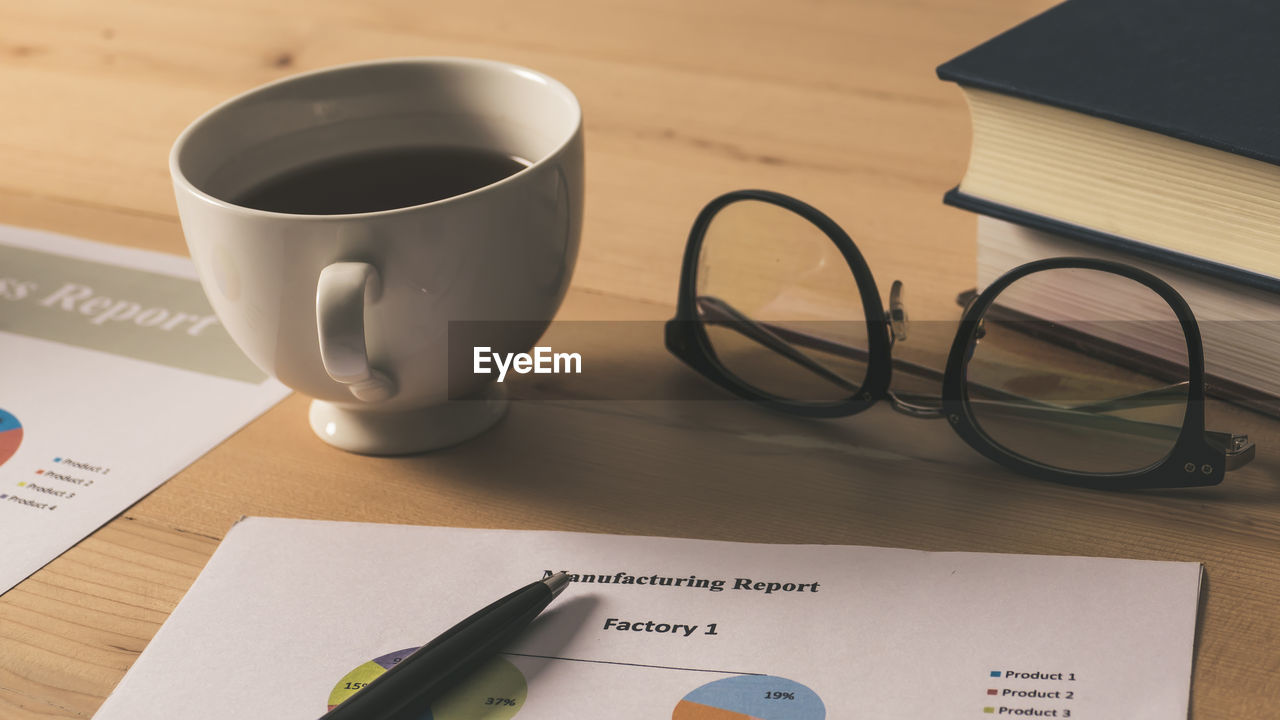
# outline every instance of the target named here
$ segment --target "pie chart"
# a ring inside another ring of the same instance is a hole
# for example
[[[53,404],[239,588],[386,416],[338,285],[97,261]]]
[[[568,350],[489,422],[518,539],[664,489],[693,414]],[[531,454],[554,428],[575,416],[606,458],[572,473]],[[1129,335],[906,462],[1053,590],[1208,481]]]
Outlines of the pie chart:
[[[725,678],[704,685],[687,694],[676,706],[672,714],[672,720],[825,720],[826,714],[824,703],[814,691],[797,682],[780,677],[761,675],[749,675]]]
[[[431,708],[420,720],[510,720],[524,704],[527,696],[527,682],[523,674],[507,660],[499,656],[494,658],[470,675],[467,680],[436,701]],[[328,706],[330,710],[413,653],[418,647],[411,647],[378,657],[355,668],[338,682],[329,696]]]
[[[22,425],[15,416],[0,408],[0,465],[2,465],[15,454],[23,438],[23,432]]]

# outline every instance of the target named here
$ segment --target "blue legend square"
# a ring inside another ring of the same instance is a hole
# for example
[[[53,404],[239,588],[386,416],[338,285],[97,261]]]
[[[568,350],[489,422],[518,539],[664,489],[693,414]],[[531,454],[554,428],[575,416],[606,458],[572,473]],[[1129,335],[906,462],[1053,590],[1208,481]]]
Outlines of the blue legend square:
[[[999,671],[990,671],[990,676],[994,678],[997,678],[1001,676],[1001,672]]]
[[[55,458],[54,457],[54,462],[57,463],[61,463],[62,461],[63,460],[59,457]]]
[[[8,495],[6,494],[0,494],[0,499],[3,499],[8,497]]]

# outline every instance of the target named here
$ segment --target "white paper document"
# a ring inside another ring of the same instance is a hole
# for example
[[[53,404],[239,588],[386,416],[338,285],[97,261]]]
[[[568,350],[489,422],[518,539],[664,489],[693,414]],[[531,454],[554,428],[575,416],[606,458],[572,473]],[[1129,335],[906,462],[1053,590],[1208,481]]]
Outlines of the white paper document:
[[[268,377],[244,357],[213,314],[189,259],[0,225],[0,547],[0,592],[5,592],[76,543],[287,395],[288,389]]]
[[[251,518],[234,526],[191,589],[98,713],[99,720],[270,718],[316,718],[419,646],[481,607],[520,586],[562,569],[577,577],[519,640],[431,708],[430,720],[650,720],[774,720],[1054,718],[1125,720],[1186,718],[1201,566],[1197,563],[919,551],[847,546],[769,545],[557,532],[484,530]]]

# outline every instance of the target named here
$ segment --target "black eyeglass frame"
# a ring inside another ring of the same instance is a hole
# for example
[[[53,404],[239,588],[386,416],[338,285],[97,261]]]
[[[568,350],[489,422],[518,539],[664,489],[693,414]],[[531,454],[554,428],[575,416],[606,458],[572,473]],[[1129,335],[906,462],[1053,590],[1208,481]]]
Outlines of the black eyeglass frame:
[[[1063,257],[1031,262],[1009,271],[985,288],[965,310],[947,358],[939,413],[968,445],[1004,467],[1038,479],[1092,489],[1127,490],[1208,486],[1222,483],[1227,469],[1251,460],[1254,446],[1228,447],[1241,436],[1206,432],[1203,344],[1197,321],[1185,300],[1167,283],[1146,271],[1117,262],[1090,258]],[[776,192],[751,189],[726,193],[709,202],[695,219],[685,250],[675,317],[665,325],[665,343],[669,352],[714,383],[744,399],[790,414],[819,418],[844,417],[862,412],[881,400],[893,398],[890,389],[893,365],[890,321],[885,312],[871,270],[849,235],[825,214],[800,200]],[[1188,376],[1186,407],[1181,429],[1172,449],[1162,460],[1139,470],[1114,473],[1086,473],[1052,467],[1011,452],[986,435],[975,419],[966,391],[967,366],[984,316],[998,294],[1014,282],[1036,272],[1069,268],[1091,269],[1116,274],[1144,285],[1165,300],[1180,322],[1187,346]],[[706,232],[717,214],[730,204],[747,200],[762,201],[790,210],[822,230],[840,251],[854,276],[865,315],[868,344],[866,374],[856,393],[842,401],[823,403],[792,400],[752,387],[728,371],[716,356],[704,324],[697,311],[697,267]]]

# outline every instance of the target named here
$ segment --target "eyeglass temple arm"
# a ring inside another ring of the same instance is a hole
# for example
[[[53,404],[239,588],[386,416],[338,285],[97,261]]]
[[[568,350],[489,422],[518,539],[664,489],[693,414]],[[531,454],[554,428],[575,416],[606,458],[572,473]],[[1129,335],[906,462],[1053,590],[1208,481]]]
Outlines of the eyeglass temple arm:
[[[861,349],[785,327],[751,319],[723,300],[709,296],[698,296],[697,305],[714,322],[723,322],[726,318],[734,320],[730,327],[772,349],[790,357],[794,354],[807,358],[793,349],[794,344],[865,362],[869,360],[869,353]],[[1070,409],[1106,411],[1104,405],[1115,409],[1163,404],[1159,395],[1186,386],[1184,382],[1128,396],[1111,399],[1091,406],[1080,406]],[[1037,404],[1047,408],[1067,409],[1061,406],[1034,400],[1012,393],[971,381],[972,387],[997,398]],[[930,380],[942,382],[943,374],[931,368],[898,358],[893,358],[893,367]],[[903,396],[922,400],[917,394]],[[807,367],[807,363],[796,360]]]
[[[754,321],[725,302],[709,296],[699,296],[696,301],[700,310],[710,310],[722,318],[719,323],[779,354],[852,393],[857,393],[860,389],[817,361],[798,351],[790,344],[775,334],[777,327]]]
[[[1161,424],[1088,413],[1078,413],[1073,409],[1050,406],[1040,406],[1018,403],[1013,405],[992,401],[970,401],[975,404],[991,406],[1003,406],[1004,411],[1025,416],[1033,416],[1050,413],[1054,422],[1067,422],[1099,429],[1147,437],[1156,437],[1176,428]],[[1225,469],[1229,471],[1243,467],[1255,458],[1256,448],[1246,435],[1206,430],[1203,436],[1206,442],[1214,451],[1222,454]]]
[[[1094,411],[1081,412],[1076,409],[1044,404],[1029,404],[1025,401],[1010,403],[993,400],[971,400],[971,404],[988,407],[996,407],[1008,415],[1015,415],[1033,419],[1046,415],[1054,422],[1088,426],[1094,429],[1145,437],[1160,437],[1177,428],[1164,424],[1098,414]],[[1222,452],[1226,470],[1233,470],[1243,466],[1252,460],[1255,454],[1255,445],[1245,435],[1205,430],[1204,439],[1216,452]]]
[[[785,354],[805,366],[815,362],[793,348],[794,344],[862,361],[869,360],[869,354],[864,350],[782,326],[753,320],[723,300],[709,296],[698,296],[697,305],[714,322],[723,322],[726,317],[734,322],[729,327],[777,352]],[[1063,410],[1104,412],[1112,410],[1166,404],[1167,400],[1160,396],[1185,387],[1189,383],[1183,382],[1094,404],[1069,408],[1029,398],[971,381],[969,386],[998,398]],[[942,381],[943,373],[909,361],[894,358],[894,367],[931,380]],[[857,391],[849,383],[839,380],[843,385]]]
[[[860,349],[791,329],[753,320],[723,300],[709,296],[697,296],[697,306],[708,316],[733,319],[731,328],[811,369],[816,365],[823,372],[831,372],[793,348],[792,343],[863,361],[869,359],[869,354]],[[1167,404],[1173,394],[1185,390],[1189,382],[1182,382],[1097,403],[1070,408],[1031,399],[978,383],[969,383],[973,388],[1001,399],[1019,403],[1018,407],[1026,412],[1053,413],[1061,419],[1066,415],[1078,422],[1098,422],[1101,418],[1116,424],[1115,430],[1146,435],[1141,430],[1168,429],[1169,426],[1121,418],[1105,418],[1097,413]],[[1255,447],[1247,435],[1206,430],[1205,439],[1217,450],[1223,452],[1228,471],[1244,465],[1254,458]],[[932,369],[904,360],[894,359],[894,367],[934,380],[941,379],[942,374]],[[837,376],[835,380],[843,387],[857,390]],[[998,401],[976,401],[980,404]]]
[[[1190,385],[1190,381],[1183,381],[1163,387],[1091,404],[1075,406],[1070,410],[1095,413],[1146,407],[1179,401],[1186,396],[1186,391]],[[1245,434],[1206,430],[1205,439],[1217,450],[1223,452],[1227,469],[1232,470],[1249,462],[1254,456],[1254,445]]]

